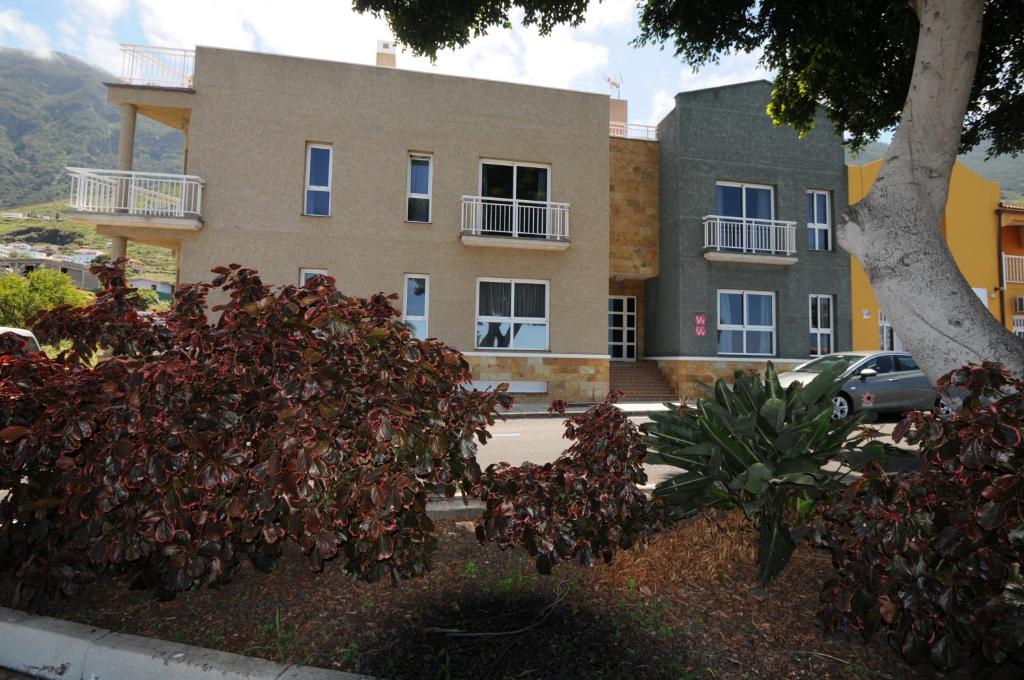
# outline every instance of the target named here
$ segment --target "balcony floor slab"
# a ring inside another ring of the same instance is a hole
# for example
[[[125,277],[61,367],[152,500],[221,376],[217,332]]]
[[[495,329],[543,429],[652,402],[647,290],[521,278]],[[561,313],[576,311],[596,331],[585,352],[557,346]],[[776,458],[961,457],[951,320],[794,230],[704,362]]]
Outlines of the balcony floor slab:
[[[484,247],[516,248],[521,249],[550,250],[560,251],[569,248],[570,242],[566,240],[514,237],[486,236],[467,234],[462,234],[461,239],[463,244],[467,246]]]
[[[181,231],[199,231],[203,225],[202,219],[198,217],[166,217],[138,215],[127,213],[108,213],[69,211],[64,214],[66,219],[82,222],[98,226],[128,227],[137,228],[148,228]]]
[[[800,260],[794,256],[767,254],[721,251],[705,251],[704,258],[709,261],[732,262],[750,264],[760,264],[789,266],[796,263]]]

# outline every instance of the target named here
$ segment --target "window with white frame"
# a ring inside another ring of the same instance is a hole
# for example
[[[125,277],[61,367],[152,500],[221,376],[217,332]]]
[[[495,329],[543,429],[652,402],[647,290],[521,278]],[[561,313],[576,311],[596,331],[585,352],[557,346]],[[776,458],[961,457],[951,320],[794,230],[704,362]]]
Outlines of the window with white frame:
[[[743,355],[773,355],[775,350],[775,294],[771,292],[728,290],[718,290],[718,354]]]
[[[409,154],[409,162],[407,208],[407,222],[431,222],[432,168],[432,156],[424,154]]]
[[[743,218],[747,220],[774,220],[774,190],[773,186],[720,181],[716,183],[716,214],[725,217]]]
[[[829,191],[808,190],[806,194],[808,238],[808,250],[827,251],[831,250],[831,203]]]
[[[548,346],[548,281],[497,279],[485,278],[477,281],[476,347],[481,349],[546,350]]]
[[[833,295],[812,294],[809,298],[809,356],[822,356],[833,352]]]
[[[332,161],[333,151],[331,145],[317,144],[307,144],[306,153],[306,169],[304,214],[311,216],[329,216],[331,212]]]
[[[413,327],[413,336],[418,339],[426,339],[428,335],[429,283],[429,276],[424,274],[407,274],[405,278],[403,308],[403,319]]]
[[[311,277],[318,275],[328,275],[327,270],[322,269],[302,268],[300,270],[300,285],[305,285]]]

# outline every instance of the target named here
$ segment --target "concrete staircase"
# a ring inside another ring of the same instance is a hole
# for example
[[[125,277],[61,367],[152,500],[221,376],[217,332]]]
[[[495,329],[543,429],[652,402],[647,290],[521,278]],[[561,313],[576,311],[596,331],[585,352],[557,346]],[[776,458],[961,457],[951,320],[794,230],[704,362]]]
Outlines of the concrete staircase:
[[[677,402],[678,398],[673,389],[655,362],[639,360],[634,362],[614,361],[610,362],[610,387],[624,392],[623,402],[646,402],[661,403],[667,401]]]

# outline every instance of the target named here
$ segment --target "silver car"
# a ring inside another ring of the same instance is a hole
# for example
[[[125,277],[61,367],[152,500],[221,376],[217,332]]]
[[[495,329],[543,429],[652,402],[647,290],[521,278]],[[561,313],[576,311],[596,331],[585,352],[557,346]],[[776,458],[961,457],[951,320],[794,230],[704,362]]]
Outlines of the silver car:
[[[846,367],[841,377],[843,383],[841,391],[834,399],[833,419],[843,419],[856,412],[863,410],[898,413],[911,410],[930,410],[937,405],[944,416],[953,412],[953,405],[945,398],[940,398],[937,389],[925,375],[908,352],[878,352],[852,351],[831,354],[815,359],[779,375],[779,381],[784,388],[796,381],[806,384],[828,367],[839,363]]]
[[[11,333],[22,338],[23,345],[26,350],[30,352],[40,352],[40,347],[38,341],[32,332],[28,330],[19,328],[0,326],[0,334]]]

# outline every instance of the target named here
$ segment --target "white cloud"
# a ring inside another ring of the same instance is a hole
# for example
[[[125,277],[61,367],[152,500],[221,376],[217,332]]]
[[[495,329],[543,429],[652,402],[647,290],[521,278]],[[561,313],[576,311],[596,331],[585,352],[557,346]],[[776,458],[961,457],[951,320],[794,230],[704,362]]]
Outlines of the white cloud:
[[[49,39],[46,33],[36,25],[23,19],[18,11],[11,9],[7,10],[0,10],[0,36],[7,44],[14,45],[31,51],[40,58],[48,58],[52,56]]]
[[[601,0],[600,2],[592,1],[588,6],[585,22],[578,28],[582,33],[587,34],[607,29],[615,29],[630,26],[635,27],[637,23],[637,0]]]
[[[656,89],[651,99],[649,124],[656,124],[674,108],[674,97],[677,92],[717,87],[761,79],[772,79],[772,72],[761,67],[758,63],[761,55],[760,51],[751,54],[735,54],[723,57],[718,65],[710,65],[695,73],[688,67],[683,67],[676,80],[675,89],[663,88]]]
[[[695,73],[688,67],[684,67],[680,74],[678,83],[680,91],[701,89],[746,82],[759,79],[772,79],[771,72],[761,67],[758,63],[762,55],[759,49],[749,54],[741,53],[724,56],[717,65],[709,65]]]
[[[172,47],[188,47],[199,45],[262,51],[297,56],[362,63],[374,63],[377,39],[390,39],[391,34],[384,20],[356,13],[347,2],[339,0],[251,0],[243,4],[218,0],[182,0],[172,3],[161,0],[136,0],[141,25],[149,44]],[[535,27],[523,28],[517,16],[514,30],[493,29],[489,34],[473,40],[465,49],[441,51],[435,64],[404,51],[398,55],[399,68],[561,87],[578,87],[582,79],[605,69],[608,62],[608,48],[579,37],[579,33],[565,27],[556,27],[550,36],[541,36]],[[600,25],[609,26],[621,21],[622,7],[629,7],[628,0],[609,0],[595,17]]]
[[[114,33],[115,22],[128,11],[130,5],[129,0],[73,0],[67,2],[65,15],[58,25],[61,36],[61,44],[63,48],[112,73],[117,73],[120,68],[121,60],[119,45]]]

